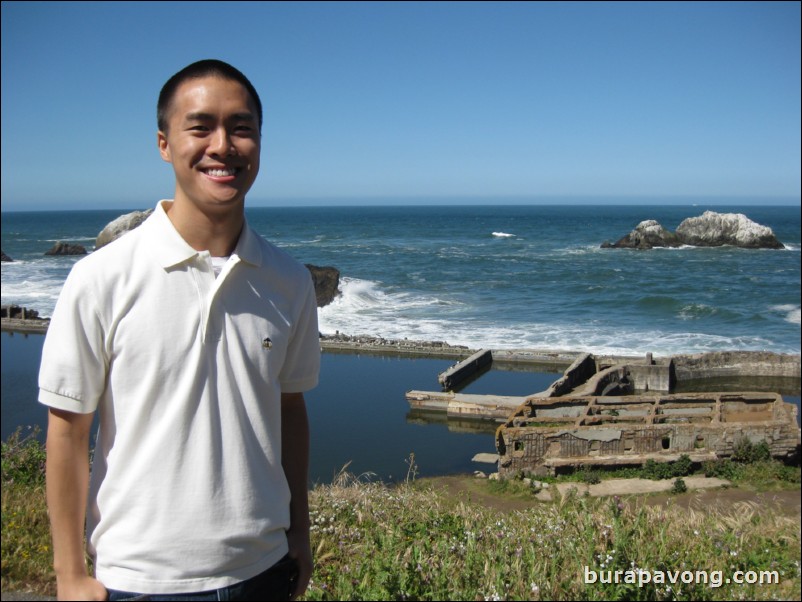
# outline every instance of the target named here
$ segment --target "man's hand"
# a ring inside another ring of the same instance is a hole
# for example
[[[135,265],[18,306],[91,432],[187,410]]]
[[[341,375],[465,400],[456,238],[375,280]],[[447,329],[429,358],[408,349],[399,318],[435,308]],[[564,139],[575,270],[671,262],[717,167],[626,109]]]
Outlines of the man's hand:
[[[108,599],[108,593],[105,587],[97,580],[87,575],[84,575],[73,578],[57,578],[57,600],[94,601],[103,601]]]
[[[303,595],[307,588],[313,572],[313,562],[310,541],[308,523],[305,527],[291,528],[287,533],[287,537],[289,548],[288,554],[296,563],[299,571],[297,581],[293,590],[290,594],[290,599],[293,600]]]
[[[282,393],[281,399],[282,417],[282,464],[291,493],[290,512],[290,527],[287,533],[289,556],[297,562],[299,573],[297,583],[291,595],[291,600],[300,597],[305,592],[312,574],[313,566],[309,532],[310,528],[308,502],[308,481],[309,429],[305,401],[302,393]]]

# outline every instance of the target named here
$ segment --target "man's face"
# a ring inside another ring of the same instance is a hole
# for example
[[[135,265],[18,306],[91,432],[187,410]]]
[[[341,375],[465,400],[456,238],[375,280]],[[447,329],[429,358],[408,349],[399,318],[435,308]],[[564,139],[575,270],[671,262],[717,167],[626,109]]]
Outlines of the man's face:
[[[241,210],[246,195],[255,180],[259,169],[260,153],[260,133],[255,105],[247,90],[239,82],[212,76],[187,80],[177,89],[168,113],[168,132],[158,132],[158,144],[162,158],[173,165],[176,179],[175,202],[188,203],[205,213],[224,214],[235,208]]]

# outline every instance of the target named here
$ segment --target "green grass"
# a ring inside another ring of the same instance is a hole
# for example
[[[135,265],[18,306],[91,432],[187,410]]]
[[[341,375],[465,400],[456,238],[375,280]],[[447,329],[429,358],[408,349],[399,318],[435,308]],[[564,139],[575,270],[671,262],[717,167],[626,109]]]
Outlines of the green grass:
[[[52,565],[49,523],[47,513],[44,480],[44,466],[45,454],[44,447],[37,441],[38,430],[32,428],[25,437],[19,429],[2,444],[2,591],[31,591],[51,596],[55,596],[55,578]]]
[[[433,600],[520,599],[601,600],[783,599],[799,597],[800,580],[799,519],[790,519],[745,503],[728,513],[698,512],[677,507],[628,507],[615,500],[570,496],[548,504],[535,504],[524,512],[502,513],[407,483],[396,487],[362,482],[345,475],[332,485],[318,487],[312,494],[313,541],[318,565],[307,598],[314,600],[416,599]],[[722,570],[726,578],[735,570],[777,570],[781,584],[765,586],[724,584],[719,588],[688,584],[584,584],[583,573],[585,566],[594,571],[647,569],[654,570]]]
[[[410,459],[409,479],[396,487],[343,474],[331,484],[316,487],[309,495],[316,568],[306,600],[420,599],[425,600],[482,600],[487,599],[554,600],[677,600],[798,599],[800,590],[800,519],[749,504],[739,504],[726,513],[711,508],[703,513],[673,505],[626,505],[617,500],[568,495],[550,503],[533,503],[524,511],[501,512],[442,492],[414,480],[414,461]],[[3,445],[2,538],[2,589],[55,594],[42,473],[43,446],[18,434]],[[584,568],[595,571],[647,569],[655,571],[718,570],[727,578],[734,571],[776,571],[782,581],[773,585],[723,585],[648,583],[642,587],[629,583],[583,583]],[[532,496],[531,487],[519,481],[492,485],[495,493],[517,497]],[[741,471],[742,478],[766,478],[768,464],[759,462],[721,469]],[[779,464],[769,478],[790,476],[789,487],[798,486],[800,469],[786,473]]]

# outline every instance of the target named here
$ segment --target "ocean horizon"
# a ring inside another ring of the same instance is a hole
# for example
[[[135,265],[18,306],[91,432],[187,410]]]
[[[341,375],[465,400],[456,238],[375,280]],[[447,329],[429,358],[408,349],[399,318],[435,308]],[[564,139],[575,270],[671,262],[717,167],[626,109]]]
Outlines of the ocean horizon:
[[[333,208],[441,206],[450,208],[480,206],[504,207],[509,206],[629,206],[650,207],[654,206],[715,207],[758,207],[763,206],[802,207],[802,197],[790,195],[737,196],[727,195],[579,195],[575,194],[555,195],[452,195],[386,195],[322,197],[318,196],[259,198],[248,198],[247,205],[249,209],[292,208]],[[99,201],[85,201],[84,205],[65,209],[61,201],[20,200],[4,201],[2,213],[66,211],[116,211],[120,214],[145,208],[136,201],[124,200],[110,202],[106,199]]]

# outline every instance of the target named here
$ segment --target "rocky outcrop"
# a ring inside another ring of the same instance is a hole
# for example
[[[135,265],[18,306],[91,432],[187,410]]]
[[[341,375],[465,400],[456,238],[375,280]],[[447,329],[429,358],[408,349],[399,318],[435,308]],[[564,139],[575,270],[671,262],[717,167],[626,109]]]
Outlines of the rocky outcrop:
[[[39,317],[38,311],[16,305],[3,305],[0,314],[0,329],[5,332],[15,332],[23,334],[45,334],[49,325],[51,319]]]
[[[78,244],[66,243],[62,241],[58,241],[52,248],[45,253],[45,255],[52,256],[79,255],[86,255],[87,252],[84,246]]]
[[[96,239],[95,246],[95,250],[99,249],[139,226],[153,213],[153,209],[149,209],[144,211],[136,211],[120,216],[105,226]]]
[[[420,357],[455,358],[463,359],[469,356],[473,351],[464,346],[451,345],[442,341],[428,341],[389,339],[367,335],[346,335],[338,331],[333,335],[321,335],[321,345],[323,349],[336,352],[372,353]]]
[[[602,248],[624,248],[647,249],[655,247],[677,247],[682,245],[677,235],[669,231],[663,227],[655,220],[647,220],[642,222],[631,232],[613,244],[606,242],[602,244]]]
[[[675,233],[668,231],[654,220],[643,221],[631,232],[615,243],[604,242],[601,248],[624,248],[647,249],[656,247],[701,246],[706,247],[730,245],[745,248],[783,249],[784,245],[778,240],[771,229],[754,222],[742,214],[723,214],[707,211],[701,216],[687,219],[682,222]]]
[[[679,226],[676,232],[684,244],[695,246],[714,246],[731,245],[746,248],[761,248],[780,249],[785,247],[775,236],[771,228],[755,223],[743,214],[722,214],[710,211],[706,211],[702,216],[686,219]]]
[[[0,249],[1,261],[4,262],[13,262],[12,258],[5,254],[5,252]]]
[[[333,267],[320,267],[309,264],[305,264],[312,277],[315,289],[318,307],[323,307],[331,303],[336,296],[340,294],[339,287],[339,283],[340,271]]]
[[[39,316],[38,311],[15,305],[3,305],[1,314],[3,319],[30,320],[43,320]]]

